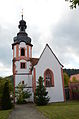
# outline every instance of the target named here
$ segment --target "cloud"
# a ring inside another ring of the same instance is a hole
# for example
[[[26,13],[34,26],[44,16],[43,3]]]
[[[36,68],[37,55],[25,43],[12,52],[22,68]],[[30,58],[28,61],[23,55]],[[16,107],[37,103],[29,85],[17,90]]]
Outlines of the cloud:
[[[16,31],[15,29],[14,31],[14,26],[10,24],[4,25],[0,24],[0,74],[1,76],[8,75],[12,74],[12,48],[11,43],[12,45],[14,35]]]
[[[0,75],[4,77],[5,76],[11,75],[11,68],[10,67],[6,67],[3,63],[0,62]]]
[[[22,0],[18,1],[14,0],[6,0],[8,1],[3,0],[0,5],[0,64],[2,64],[3,66],[0,65],[0,66],[2,69],[3,70],[0,69],[0,75],[4,75],[8,75],[12,73],[12,49],[11,45],[13,42],[13,37],[16,36],[16,35],[18,31],[18,22],[20,18],[21,9],[25,8],[24,9],[24,16],[27,23],[27,28],[26,32],[27,32],[29,37],[31,37],[33,46],[32,50],[33,48],[32,54],[33,52],[33,57],[39,57],[44,48],[46,43],[48,43],[53,50],[56,55],[63,65],[67,68],[72,68],[74,67],[79,68],[79,25],[79,9],[74,10],[70,10],[68,3],[62,0],[58,1],[46,0],[33,0],[35,1],[29,0]],[[7,72],[8,73],[4,74],[4,68],[6,73]],[[4,6],[4,1],[5,3],[5,5]]]
[[[70,68],[71,65],[72,69],[74,67],[79,68],[79,16],[78,11],[74,11],[67,13],[66,17],[64,14],[62,17],[62,18],[56,26],[53,27],[55,28],[51,30],[51,36],[54,36],[50,38],[52,39],[53,40],[52,45],[52,46],[56,52],[58,56],[61,61],[65,66],[66,67]]]

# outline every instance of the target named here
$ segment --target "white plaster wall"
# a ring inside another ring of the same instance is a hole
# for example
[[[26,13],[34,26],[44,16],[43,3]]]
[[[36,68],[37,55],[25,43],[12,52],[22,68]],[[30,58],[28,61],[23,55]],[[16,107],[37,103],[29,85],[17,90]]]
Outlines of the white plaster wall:
[[[24,47],[26,50],[25,51],[25,55],[27,58],[27,46],[25,42],[20,42],[19,49],[19,57],[20,55],[20,48]],[[31,46],[29,46],[29,57],[31,57],[31,52],[30,54],[31,50]]]
[[[29,73],[30,69],[30,61],[22,60],[18,61],[15,62],[16,68],[17,73]],[[20,66],[21,61],[22,62],[25,62],[26,64],[26,68],[25,69],[21,69]]]
[[[27,88],[28,86],[32,87],[32,75],[15,75],[15,87],[18,86],[19,83],[23,81],[24,81],[25,86],[27,83]]]
[[[29,56],[31,59],[31,55],[32,49],[31,51],[31,46],[29,46]]]
[[[26,49],[27,49],[27,46],[25,42],[20,42],[19,47],[19,57],[20,55],[20,48],[22,48],[22,47]],[[25,50],[25,55],[27,58],[27,50]]]
[[[18,55],[20,58],[20,48],[22,48],[22,47],[26,49],[25,51],[25,55],[27,58],[27,46],[25,42],[20,42],[19,47],[19,55]],[[14,47],[14,57],[16,57],[16,44]],[[31,51],[32,53],[31,49],[31,46],[29,46],[29,57],[31,57]]]
[[[16,57],[16,44],[14,47],[14,57]]]
[[[33,97],[32,84],[32,75],[15,75],[15,86],[16,88],[21,81],[21,84],[23,80],[24,81],[24,85],[26,85],[26,87],[30,87],[31,88],[26,88],[23,90],[27,90],[28,89],[32,95],[31,96],[28,100],[29,101],[33,101]]]
[[[28,100],[28,101],[32,101],[32,103],[34,98],[33,97],[32,84],[32,75],[28,75],[30,70],[30,61],[27,61],[23,59],[19,61],[17,61],[15,62],[16,68],[15,82],[15,87],[17,87],[20,82],[24,81],[24,84],[27,84],[27,87],[31,87],[32,88],[28,88],[32,95],[31,96]],[[22,47],[26,49],[25,51],[25,55],[27,58],[27,46],[25,42],[20,42],[19,47],[19,58],[20,56],[20,48],[22,48]],[[20,66],[21,61],[22,62],[25,62],[26,64],[26,68],[25,69],[21,69]],[[13,47],[15,48],[14,51],[15,52],[14,55],[16,58],[16,46]],[[26,90],[27,90],[27,88],[23,89]],[[29,47],[30,47],[30,46],[29,45]]]
[[[52,70],[54,75],[54,87],[48,88],[47,87],[49,98],[50,96],[50,102],[59,102],[64,101],[63,90],[62,82],[61,71],[61,66],[60,65],[53,54],[52,53],[48,47],[49,46],[47,46],[44,52],[37,65],[35,66],[36,70],[36,82],[38,80],[39,76],[45,77],[44,76],[44,71],[48,68]]]
[[[26,43],[24,42],[20,42],[19,47],[25,47],[26,49]]]
[[[20,45],[19,48],[19,55],[18,55],[20,58]]]

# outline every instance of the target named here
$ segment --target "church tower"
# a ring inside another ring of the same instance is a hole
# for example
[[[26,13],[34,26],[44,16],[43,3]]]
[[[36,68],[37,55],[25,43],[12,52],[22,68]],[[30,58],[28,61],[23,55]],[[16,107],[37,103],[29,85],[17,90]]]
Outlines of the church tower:
[[[23,19],[23,14],[22,16],[22,20],[19,21],[19,26],[18,24],[19,32],[17,34],[16,38],[15,36],[13,40],[15,41],[14,42],[12,45],[13,53],[13,71],[14,87],[14,95],[15,93],[16,87],[17,87],[19,83],[21,83],[25,85],[26,85],[25,89],[29,89],[29,90],[32,94],[31,98],[30,96],[30,101],[34,100],[33,99],[32,84],[32,77],[31,68],[31,64],[30,60],[32,57],[32,47],[33,45],[31,43],[31,39],[32,38],[28,37],[28,35],[25,30],[26,30],[27,26],[25,21]]]

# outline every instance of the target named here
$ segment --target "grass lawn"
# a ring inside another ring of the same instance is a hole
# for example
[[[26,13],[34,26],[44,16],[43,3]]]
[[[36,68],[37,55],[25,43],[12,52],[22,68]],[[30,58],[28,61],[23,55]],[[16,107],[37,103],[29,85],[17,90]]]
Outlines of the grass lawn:
[[[79,101],[70,101],[72,102],[59,103],[55,103],[49,104],[46,106],[39,106],[37,107],[39,111],[40,111],[47,117],[49,118],[47,119],[79,119]]]
[[[8,119],[9,115],[12,110],[0,110],[0,119]]]

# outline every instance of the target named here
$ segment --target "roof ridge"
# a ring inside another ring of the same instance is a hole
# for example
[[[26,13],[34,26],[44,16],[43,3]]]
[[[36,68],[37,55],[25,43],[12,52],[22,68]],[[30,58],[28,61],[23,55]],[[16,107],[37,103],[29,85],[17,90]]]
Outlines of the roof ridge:
[[[43,50],[39,58],[39,60],[40,60],[41,57],[44,52],[47,46],[55,57],[58,62],[61,66],[64,67],[60,62],[48,44],[45,45],[45,48]],[[38,62],[39,62],[39,61]]]

